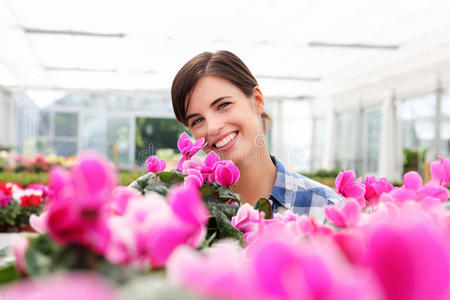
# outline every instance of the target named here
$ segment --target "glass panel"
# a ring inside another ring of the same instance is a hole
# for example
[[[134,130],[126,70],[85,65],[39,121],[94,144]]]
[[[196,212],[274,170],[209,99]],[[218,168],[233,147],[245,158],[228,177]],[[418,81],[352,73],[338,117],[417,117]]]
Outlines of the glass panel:
[[[107,118],[107,154],[110,160],[114,161],[120,165],[131,165],[130,156],[131,145],[130,144],[130,136],[131,132],[130,127],[130,117],[116,117],[112,116]]]
[[[397,112],[401,126],[403,151],[403,171],[406,172],[412,170],[422,172],[422,165],[425,159],[427,151],[432,147],[434,135],[435,109],[436,97],[434,93],[422,96],[405,100],[398,105]]]
[[[359,115],[358,111],[352,111],[341,113],[337,115],[337,126],[336,149],[336,167],[343,169],[352,169],[359,174],[359,157],[358,153],[359,149]]]
[[[38,135],[41,136],[49,136],[50,134],[50,113],[47,111],[41,111],[39,112],[38,129]]]
[[[312,150],[312,165],[311,165],[313,170],[317,170],[322,168],[322,163],[324,159],[325,148],[326,142],[326,125],[327,123],[325,118],[318,118],[314,120],[314,134],[313,138],[314,140],[313,144],[314,146]]]
[[[399,106],[397,110],[401,123],[403,142],[403,148],[410,148],[414,149],[421,148],[429,149],[431,146],[434,133],[434,129],[433,120],[435,116],[435,95],[432,94],[421,97],[404,100]]]
[[[306,102],[294,100],[287,100],[283,102],[282,112],[283,120],[283,145],[284,149],[283,153],[285,157],[281,159],[286,165],[289,170],[304,171],[309,171],[311,167],[311,153],[312,131],[312,125],[310,104]]]
[[[56,154],[59,156],[73,156],[77,154],[78,150],[77,146],[77,142],[73,141],[61,141],[57,140],[54,144]]]
[[[381,113],[380,109],[376,109],[378,110],[368,111],[367,114],[366,142],[367,144],[365,156],[366,156],[366,172],[372,173],[376,173],[378,170],[379,146],[380,144],[381,122]]]
[[[106,138],[107,134],[106,123],[106,117],[104,114],[100,114],[87,114],[83,116],[82,123],[82,130],[81,135],[82,149],[92,149],[97,151],[103,154],[106,154]]]
[[[78,114],[76,113],[64,113],[58,112],[56,113],[55,114],[55,136],[68,137],[76,137],[78,134]]]
[[[35,147],[36,153],[41,153],[45,155],[49,155],[54,153],[53,145],[49,137],[39,137],[35,139]]]
[[[136,119],[136,149],[135,158],[136,164],[143,164],[149,155],[155,155],[158,150],[165,149],[172,149],[178,153],[177,142],[178,138],[186,129],[174,119],[150,118],[140,118],[142,117]]]
[[[443,93],[442,100],[442,109],[441,132],[441,144],[442,154],[446,157],[450,157],[450,90],[448,90]]]

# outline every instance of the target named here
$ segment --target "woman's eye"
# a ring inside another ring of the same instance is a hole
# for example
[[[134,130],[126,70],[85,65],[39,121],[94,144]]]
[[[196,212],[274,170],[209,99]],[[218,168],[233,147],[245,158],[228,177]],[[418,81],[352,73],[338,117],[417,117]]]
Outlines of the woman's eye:
[[[232,103],[229,102],[223,102],[225,103],[221,103],[218,107],[219,110],[224,108],[230,104]]]
[[[200,123],[203,119],[204,118],[200,118],[195,120],[191,123],[191,127],[192,127]]]

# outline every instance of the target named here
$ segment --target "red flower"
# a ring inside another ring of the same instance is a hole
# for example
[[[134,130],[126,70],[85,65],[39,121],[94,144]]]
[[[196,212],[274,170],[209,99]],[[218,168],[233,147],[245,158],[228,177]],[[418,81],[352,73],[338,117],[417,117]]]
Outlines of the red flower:
[[[21,205],[22,207],[37,206],[41,203],[42,203],[42,195],[28,194],[20,197]]]
[[[2,192],[7,195],[12,195],[13,190],[16,188],[17,188],[21,189],[22,187],[21,185],[14,183],[10,182],[6,182],[1,184],[0,185],[0,191],[4,191]]]

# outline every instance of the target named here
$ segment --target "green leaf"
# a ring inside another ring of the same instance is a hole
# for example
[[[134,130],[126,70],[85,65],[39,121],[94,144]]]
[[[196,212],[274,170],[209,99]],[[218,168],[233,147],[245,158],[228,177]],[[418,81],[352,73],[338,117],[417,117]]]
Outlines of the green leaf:
[[[240,240],[243,234],[243,233],[238,230],[232,226],[231,222],[231,218],[236,215],[236,213],[239,207],[235,205],[231,205],[212,201],[206,202],[206,204],[210,212],[211,218],[208,224],[209,237],[216,231],[217,233],[217,239],[228,238],[232,238]]]
[[[200,192],[203,197],[207,197],[215,194],[216,192],[216,190],[212,187],[209,185],[205,184],[201,187]]]
[[[49,274],[53,269],[53,259],[62,249],[61,247],[55,244],[49,239],[47,235],[43,234],[32,240],[31,241],[28,248],[26,252],[26,268],[28,273],[33,276],[34,275]]]
[[[130,183],[129,187],[134,189],[141,193],[144,193],[144,190],[148,185],[157,181],[157,178],[155,173],[150,172],[140,177],[131,183]]]
[[[219,198],[229,200],[231,200],[240,204],[241,202],[241,196],[238,194],[233,192],[228,188],[225,186],[220,186],[218,190],[219,192]]]
[[[184,180],[185,175],[177,170],[178,171],[167,171],[156,173],[156,175],[160,178],[161,182],[163,182],[171,185],[174,184],[178,184],[183,182]]]
[[[258,211],[263,211],[265,214],[265,219],[269,219],[273,218],[272,210],[271,205],[269,200],[265,198],[260,198],[254,207],[256,209],[258,209]]]
[[[0,285],[3,284],[18,280],[21,277],[16,268],[14,264],[11,264],[0,268]]]
[[[168,184],[161,182],[156,182],[149,184],[144,190],[144,194],[150,193],[151,192],[155,192],[163,196],[166,196],[168,192],[170,186]]]

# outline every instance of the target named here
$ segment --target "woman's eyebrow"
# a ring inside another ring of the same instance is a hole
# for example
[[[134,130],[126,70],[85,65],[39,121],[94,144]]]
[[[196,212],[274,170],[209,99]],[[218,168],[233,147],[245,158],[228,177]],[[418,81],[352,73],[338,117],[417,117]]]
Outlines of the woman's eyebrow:
[[[222,96],[224,97],[220,97],[215,100],[211,102],[210,107],[212,107],[218,102],[226,98],[230,98],[232,96]]]
[[[218,102],[226,98],[230,98],[232,96],[222,96],[224,97],[220,97],[216,99],[210,103],[210,107],[212,107]],[[195,113],[193,114],[191,114],[187,116],[186,121],[188,121],[193,117],[199,116],[201,114]]]

